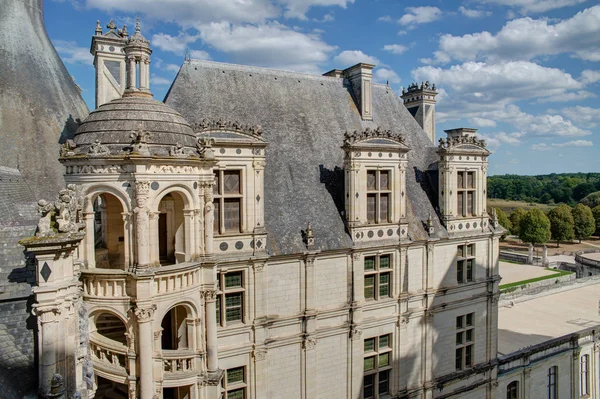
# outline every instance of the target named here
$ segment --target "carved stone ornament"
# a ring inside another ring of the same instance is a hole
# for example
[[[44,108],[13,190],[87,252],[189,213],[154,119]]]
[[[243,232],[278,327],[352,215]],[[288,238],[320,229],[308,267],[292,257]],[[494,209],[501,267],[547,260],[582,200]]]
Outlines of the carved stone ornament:
[[[259,125],[254,126],[248,125],[244,125],[236,121],[226,121],[222,119],[216,120],[210,120],[204,119],[198,123],[192,125],[194,132],[198,133],[208,131],[232,131],[241,133],[249,135],[255,137],[260,138],[262,135],[262,127]]]
[[[208,160],[213,160],[215,156],[212,147],[215,143],[215,139],[210,137],[201,137],[197,139],[197,146],[198,152],[201,158]]]
[[[204,297],[206,301],[216,301],[217,295],[216,291],[214,290],[208,290],[204,291]]]
[[[376,129],[372,129],[368,128],[361,132],[355,130],[351,133],[347,132],[344,135],[344,146],[350,146],[358,142],[367,140],[376,139],[385,139],[397,142],[404,145],[405,139],[401,134],[394,133],[390,130],[385,130],[378,127]]]
[[[38,231],[36,236],[41,237],[46,237],[54,235],[57,233],[76,233],[85,227],[85,223],[82,220],[82,215],[83,199],[79,190],[74,184],[69,184],[66,189],[61,189],[54,203],[44,200],[38,201],[38,210],[41,214],[41,218],[38,223]],[[58,227],[56,232],[51,225],[54,220]]]
[[[352,326],[350,332],[350,336],[352,340],[359,340],[361,337],[363,332],[362,329],[361,329],[356,326]]]
[[[156,304],[154,304],[148,307],[137,307],[134,309],[134,313],[136,317],[138,322],[146,322],[151,321],[154,315],[154,313],[157,308]]]
[[[151,139],[151,134],[143,129],[141,125],[140,125],[137,131],[131,132],[130,137],[132,140],[132,152],[141,155],[149,156],[150,154],[148,144],[150,137]]]
[[[314,247],[315,243],[315,238],[312,226],[312,223],[309,221],[307,225],[306,232],[305,231],[306,237],[306,245],[308,249],[310,249]]]
[[[255,349],[252,353],[253,356],[256,361],[261,361],[266,359],[267,354],[267,350],[266,348],[264,349]]]
[[[470,137],[466,137],[445,138],[440,138],[438,142],[439,143],[438,148],[441,150],[446,150],[456,146],[465,145],[470,145],[482,148],[482,149],[486,149],[486,144],[485,140],[478,139],[474,136]]]
[[[135,184],[135,193],[136,197],[143,197],[148,195],[150,187],[150,182],[148,181],[136,181]]]
[[[176,145],[170,148],[169,151],[169,156],[175,157],[182,158],[188,157],[189,155],[185,150],[183,146],[179,143],[176,143]]]
[[[101,144],[99,140],[97,139],[90,147],[88,152],[88,156],[91,157],[101,157],[105,156],[110,155],[110,149],[106,146]]]
[[[432,84],[428,81],[424,82],[421,82],[420,86],[419,84],[415,82],[411,84],[405,89],[403,87],[402,94],[403,95],[409,94],[425,90],[436,92],[436,85]]]
[[[50,391],[46,396],[49,398],[58,398],[63,397],[63,396],[65,392],[64,379],[61,375],[57,373],[58,374],[54,374],[51,380]]]
[[[61,157],[65,157],[74,156],[75,154],[74,150],[76,146],[76,144],[73,139],[69,139],[64,142],[61,146],[60,151],[60,155]]]
[[[311,337],[306,337],[304,341],[303,342],[303,348],[306,350],[312,350],[316,347],[317,341],[315,338]]]
[[[105,174],[126,173],[126,169],[121,165],[115,165],[72,165],[66,167],[66,174]]]

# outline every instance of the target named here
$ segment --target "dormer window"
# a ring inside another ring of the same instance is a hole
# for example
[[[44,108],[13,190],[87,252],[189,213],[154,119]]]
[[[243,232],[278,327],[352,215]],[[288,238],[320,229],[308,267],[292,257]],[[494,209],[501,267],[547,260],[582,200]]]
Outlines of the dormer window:
[[[241,230],[242,206],[243,199],[241,179],[241,171],[219,170],[215,174],[215,184],[213,185],[214,203],[214,231],[215,235],[228,234],[238,234]]]
[[[367,173],[367,222],[370,224],[389,223],[390,219],[390,209],[392,190],[391,191],[390,171],[368,170]]]
[[[475,213],[474,205],[475,201],[475,172],[459,171],[457,174],[457,215],[465,217],[474,215]]]

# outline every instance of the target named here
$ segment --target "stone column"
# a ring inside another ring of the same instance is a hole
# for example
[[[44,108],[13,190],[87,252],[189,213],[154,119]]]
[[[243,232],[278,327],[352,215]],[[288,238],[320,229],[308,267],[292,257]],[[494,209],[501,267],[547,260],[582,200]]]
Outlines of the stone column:
[[[54,374],[58,372],[57,367],[57,346],[59,337],[58,330],[60,309],[58,305],[53,306],[34,306],[34,311],[38,319],[39,336],[39,365],[38,369],[40,394],[44,397],[51,390],[51,381]]]
[[[131,224],[131,213],[127,212],[123,212],[122,215],[123,225],[124,229],[123,233],[124,239],[124,270],[128,270],[131,265],[131,242],[129,233]]]
[[[153,369],[153,335],[152,326],[153,316],[156,309],[156,305],[145,305],[145,307],[137,306],[134,311],[138,324],[138,339],[139,351],[138,353],[140,369],[139,375],[140,379],[140,394],[141,399],[152,399],[154,392]]]
[[[92,268],[96,266],[95,259],[95,244],[94,240],[95,234],[95,212],[86,212],[83,214],[85,225],[85,230],[86,232],[84,248],[85,258],[84,258],[87,263],[88,267]]]
[[[214,211],[213,196],[212,187],[213,183],[205,183],[204,196],[205,203],[204,208],[204,218],[205,222],[204,226],[205,234],[205,254],[209,255],[214,253],[214,226],[213,228],[214,220]]]
[[[149,250],[149,260],[151,264],[159,264],[160,262],[159,245],[158,241],[159,233],[159,218],[160,212],[149,212],[149,242],[150,243]]]
[[[136,226],[137,258],[137,266],[141,268],[148,267],[150,263],[149,252],[149,215],[146,205],[148,198],[150,183],[147,181],[135,181],[135,197],[137,206],[134,210],[136,216],[135,220]]]
[[[149,68],[150,60],[148,56],[142,56],[142,58],[140,62],[140,89],[143,90],[149,90]]]
[[[127,59],[128,65],[127,76],[128,74],[127,81],[127,89],[135,89],[136,87],[136,65],[135,56],[128,56]]]
[[[218,371],[218,352],[217,329],[216,306],[216,302],[217,296],[216,291],[209,290],[204,292],[206,315],[206,332],[207,342],[206,346],[207,358],[207,365],[209,373]]]
[[[529,244],[528,257],[528,264],[533,264],[534,254],[534,249],[532,244]]]
[[[196,257],[196,249],[193,243],[195,242],[193,224],[194,226],[194,210],[184,209],[183,213],[184,213],[185,249],[185,261],[189,261],[195,257]]]

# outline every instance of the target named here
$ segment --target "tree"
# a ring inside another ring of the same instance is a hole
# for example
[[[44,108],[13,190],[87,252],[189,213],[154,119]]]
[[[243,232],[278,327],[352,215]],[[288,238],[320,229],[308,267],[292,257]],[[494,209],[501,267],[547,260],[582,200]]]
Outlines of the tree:
[[[592,208],[592,213],[594,217],[595,221],[596,229],[596,234],[599,234],[600,232],[600,205],[596,206],[597,207]]]
[[[502,209],[498,208],[496,208],[496,212],[498,219],[499,224],[507,230],[507,232],[501,236],[501,240],[504,240],[508,234],[512,227],[512,224],[510,220],[506,214]]]
[[[571,241],[574,237],[574,222],[571,209],[568,205],[562,204],[555,207],[548,212],[548,219],[550,220],[551,238],[557,241],[557,247],[559,247],[561,241]]]
[[[534,244],[541,244],[547,242],[550,238],[551,234],[550,229],[550,222],[547,216],[540,210],[536,208],[533,208],[524,215],[520,221],[519,232],[519,238],[524,242],[528,242]]]
[[[578,201],[590,194],[596,191],[597,191],[594,184],[587,182],[586,183],[582,183],[573,188],[573,200]]]
[[[595,229],[595,221],[590,207],[582,204],[578,204],[572,211],[574,222],[574,232],[575,236],[581,243],[581,240],[590,236],[594,233]]]
[[[593,208],[599,205],[600,205],[600,191],[597,191],[583,198],[580,202],[581,203],[590,207],[591,208]]]
[[[525,209],[520,208],[516,208],[511,214],[510,219],[510,221],[512,225],[511,231],[510,229],[511,234],[519,236],[520,234],[519,230],[520,228],[520,224],[521,220],[526,213]]]

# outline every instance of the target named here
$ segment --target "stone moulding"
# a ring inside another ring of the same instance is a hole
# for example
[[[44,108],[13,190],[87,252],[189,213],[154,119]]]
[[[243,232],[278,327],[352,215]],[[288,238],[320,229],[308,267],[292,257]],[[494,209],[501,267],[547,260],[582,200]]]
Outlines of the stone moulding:
[[[262,127],[259,125],[254,126],[250,125],[244,125],[237,121],[227,121],[222,119],[214,120],[203,119],[202,121],[193,124],[192,128],[195,133],[201,133],[211,131],[231,131],[249,135],[256,138],[262,138]]]
[[[473,136],[474,137],[448,138],[444,139],[440,138],[438,142],[439,143],[438,148],[440,150],[447,150],[451,148],[464,145],[475,146],[487,151],[486,144],[485,140],[479,139]]]
[[[366,128],[365,130],[361,131],[346,132],[344,135],[344,146],[351,146],[360,142],[376,139],[384,139],[397,142],[398,143],[404,145],[405,139],[401,134],[394,133],[390,130],[385,130],[378,127],[375,129]]]

